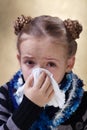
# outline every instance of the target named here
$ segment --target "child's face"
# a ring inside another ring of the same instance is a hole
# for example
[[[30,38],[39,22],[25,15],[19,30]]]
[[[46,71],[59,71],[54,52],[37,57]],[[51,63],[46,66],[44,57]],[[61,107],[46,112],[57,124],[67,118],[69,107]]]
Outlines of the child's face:
[[[59,83],[60,83],[64,76],[66,72],[70,71],[72,69],[74,62],[74,58],[72,58],[68,59],[67,56],[66,51],[64,47],[59,45],[56,43],[51,43],[51,42],[50,38],[37,38],[29,36],[28,37],[28,38],[21,43],[20,46],[20,54],[16,55],[18,56],[18,59],[20,63],[20,64],[23,74],[25,82],[26,80],[31,73],[34,68],[39,67],[49,70],[54,76],[55,80]]]

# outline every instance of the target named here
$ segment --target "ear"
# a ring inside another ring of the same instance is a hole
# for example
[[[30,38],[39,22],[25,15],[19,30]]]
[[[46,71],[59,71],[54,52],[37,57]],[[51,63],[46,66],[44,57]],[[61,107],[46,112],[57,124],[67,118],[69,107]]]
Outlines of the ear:
[[[73,56],[69,58],[67,62],[67,65],[66,72],[70,72],[73,68],[75,63],[75,56]]]
[[[17,54],[17,58],[20,65],[21,65],[21,56],[18,52]]]

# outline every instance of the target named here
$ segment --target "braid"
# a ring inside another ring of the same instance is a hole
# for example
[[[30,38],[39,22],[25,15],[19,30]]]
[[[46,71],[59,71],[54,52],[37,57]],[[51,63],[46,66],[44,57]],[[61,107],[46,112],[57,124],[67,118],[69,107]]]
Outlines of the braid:
[[[79,36],[82,30],[82,26],[77,20],[73,20],[67,19],[68,20],[64,20],[64,24],[67,32],[67,35],[69,39],[69,40],[73,41],[71,40],[77,40],[75,39],[79,38]]]
[[[31,18],[32,19],[29,15],[29,17],[24,17],[26,16],[22,15],[19,17],[18,16],[16,22],[15,20],[14,31],[17,36],[19,33],[20,33],[24,26],[30,22],[31,22]]]

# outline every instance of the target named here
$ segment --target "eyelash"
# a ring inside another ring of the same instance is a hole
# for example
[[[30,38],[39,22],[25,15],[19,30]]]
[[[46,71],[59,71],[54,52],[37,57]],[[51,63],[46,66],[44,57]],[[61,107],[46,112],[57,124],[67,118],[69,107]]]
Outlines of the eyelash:
[[[29,61],[25,61],[25,65],[26,63],[27,65],[32,67],[32,66],[36,64],[34,61],[30,60],[31,61],[27,60]],[[48,62],[47,65],[49,67],[56,67],[56,64],[53,62]]]
[[[35,62],[31,60],[27,60],[29,61],[25,61],[25,64],[29,65],[27,66],[31,65],[31,66],[35,64]]]
[[[47,63],[51,66],[49,67],[56,67],[56,64],[52,62]]]

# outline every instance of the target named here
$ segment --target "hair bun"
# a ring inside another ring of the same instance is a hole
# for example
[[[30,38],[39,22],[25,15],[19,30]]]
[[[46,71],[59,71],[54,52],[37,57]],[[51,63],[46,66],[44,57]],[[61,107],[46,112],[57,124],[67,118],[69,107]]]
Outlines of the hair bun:
[[[64,20],[64,24],[67,31],[68,36],[70,40],[77,40],[75,39],[79,38],[79,36],[82,30],[82,25],[76,20],[66,19],[68,20]]]
[[[17,21],[16,19],[14,26],[14,31],[16,35],[18,35],[24,26],[30,22],[32,18],[30,17],[31,16],[27,17],[23,15],[19,16],[21,17],[17,17]]]

